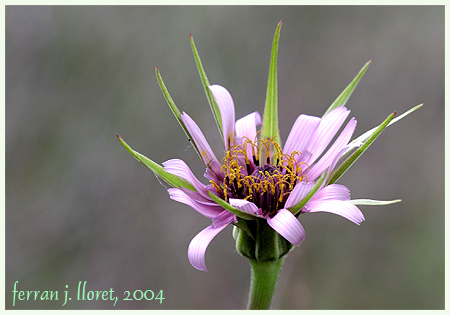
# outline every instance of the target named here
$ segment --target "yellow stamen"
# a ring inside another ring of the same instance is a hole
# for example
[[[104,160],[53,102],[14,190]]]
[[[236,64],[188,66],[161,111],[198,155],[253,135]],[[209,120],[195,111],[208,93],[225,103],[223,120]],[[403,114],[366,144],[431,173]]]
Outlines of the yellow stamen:
[[[260,202],[252,199],[259,198],[264,194],[268,194],[276,198],[276,206],[286,200],[286,196],[289,195],[296,183],[306,178],[303,174],[302,164],[307,163],[297,163],[296,156],[302,154],[296,150],[290,154],[283,153],[281,147],[271,138],[263,140],[259,139],[251,140],[244,137],[243,144],[232,146],[223,159],[221,169],[224,174],[224,181],[222,187],[212,184],[218,192],[223,192],[227,201],[229,195],[251,201]],[[255,161],[258,172],[250,175],[250,165]],[[245,160],[247,174],[243,173],[245,168],[239,164],[238,159],[242,164]],[[272,197],[267,196],[267,200],[272,200]],[[275,165],[270,163],[276,161]]]

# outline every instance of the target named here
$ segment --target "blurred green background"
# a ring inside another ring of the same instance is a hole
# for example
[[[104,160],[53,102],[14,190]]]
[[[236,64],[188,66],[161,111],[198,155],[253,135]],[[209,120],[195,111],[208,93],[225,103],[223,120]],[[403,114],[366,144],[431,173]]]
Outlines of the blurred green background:
[[[307,214],[300,217],[307,234],[305,241],[289,255],[282,270],[273,302],[273,309],[444,309],[444,6],[105,6],[6,6],[6,308],[12,308],[12,287],[16,280],[20,290],[69,290],[73,295],[80,280],[91,290],[163,290],[165,299],[161,305],[156,301],[119,301],[114,308],[110,301],[71,301],[63,309],[241,309],[246,307],[250,272],[248,262],[236,253],[230,226],[211,242],[206,257],[208,272],[196,271],[187,260],[187,247],[191,239],[211,222],[187,206],[171,201],[155,176],[124,150],[115,137],[119,133],[133,148],[160,163],[173,157],[185,160],[200,179],[204,169],[163,99],[153,71],[157,65],[176,104],[195,118],[218,156],[222,156],[220,139],[199,79],[189,42],[189,33],[193,34],[209,80],[226,87],[234,97],[237,119],[255,110],[263,113],[271,43],[278,20],[283,19],[278,59],[279,113],[281,138],[285,140],[296,117],[302,113],[320,116],[370,58],[374,61],[347,105],[358,121],[355,137],[378,124],[394,111],[401,113],[422,102],[423,108],[388,129],[339,181],[350,188],[353,198],[402,199],[402,203],[383,207],[361,207],[367,220],[360,226],[332,214]],[[61,309],[62,301],[19,301],[14,308]]]

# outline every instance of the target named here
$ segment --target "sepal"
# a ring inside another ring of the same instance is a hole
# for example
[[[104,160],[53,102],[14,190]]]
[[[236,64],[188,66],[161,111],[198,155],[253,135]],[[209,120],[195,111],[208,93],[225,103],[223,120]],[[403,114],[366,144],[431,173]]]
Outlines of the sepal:
[[[258,218],[257,220],[249,221],[247,223],[250,230],[255,237],[253,238],[249,236],[246,232],[240,229],[236,229],[232,232],[236,242],[236,249],[239,254],[252,260],[260,262],[277,261],[288,253],[294,246],[269,226],[266,220]]]

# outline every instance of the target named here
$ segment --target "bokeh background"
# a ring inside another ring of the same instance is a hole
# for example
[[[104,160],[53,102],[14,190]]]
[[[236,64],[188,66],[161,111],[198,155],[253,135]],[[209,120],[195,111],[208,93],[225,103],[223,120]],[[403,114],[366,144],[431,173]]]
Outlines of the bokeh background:
[[[12,288],[16,280],[20,290],[65,290],[67,284],[74,299],[62,308],[62,301],[19,301],[14,309],[241,309],[246,307],[250,272],[248,262],[235,252],[231,226],[212,241],[206,255],[208,273],[192,269],[187,258],[187,245],[210,221],[184,205],[171,201],[155,176],[128,154],[115,138],[118,133],[135,149],[160,163],[171,158],[183,158],[201,179],[204,169],[163,99],[153,71],[157,65],[176,104],[195,119],[220,157],[221,142],[200,82],[189,43],[189,32],[193,35],[209,79],[226,87],[234,97],[237,118],[254,111],[263,112],[271,43],[277,22],[283,18],[278,63],[280,132],[285,140],[296,117],[302,113],[320,116],[369,59],[374,60],[347,105],[358,121],[355,137],[378,124],[394,111],[401,113],[422,102],[425,107],[387,129],[339,182],[351,188],[352,198],[402,199],[402,203],[383,207],[361,207],[367,220],[360,226],[332,214],[315,214],[300,216],[308,237],[289,255],[282,270],[273,302],[273,309],[444,309],[444,6],[106,6],[6,6],[6,308],[12,308]],[[113,290],[121,295],[124,290],[164,290],[163,304],[156,301],[119,301],[114,308],[110,301],[74,301],[77,282],[86,280],[88,290]]]

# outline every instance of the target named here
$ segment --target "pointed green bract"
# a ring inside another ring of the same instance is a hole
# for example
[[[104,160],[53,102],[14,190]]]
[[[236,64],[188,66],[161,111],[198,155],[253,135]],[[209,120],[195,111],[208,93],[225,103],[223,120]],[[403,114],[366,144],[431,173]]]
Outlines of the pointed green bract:
[[[357,75],[352,81],[344,90],[335,100],[330,106],[325,113],[324,116],[329,112],[334,109],[340,106],[344,106],[347,102],[356,87],[370,64],[371,64],[372,60],[370,60],[364,65]]]
[[[178,188],[182,187],[193,191],[197,191],[196,190],[191,183],[180,177],[176,175],[166,172],[162,166],[160,165],[134,150],[119,136],[117,134],[117,137],[120,142],[127,150],[130,153],[140,162],[152,171],[157,177],[161,179],[165,182],[170,186],[174,188]]]
[[[223,132],[222,121],[220,111],[216,101],[212,93],[209,88],[210,84],[207,77],[202,65],[200,58],[193,39],[192,34],[190,36],[191,46],[194,56],[196,64],[203,86],[215,120],[217,125],[222,139],[223,139]]]
[[[361,146],[344,161],[342,165],[335,170],[332,174],[327,184],[328,185],[332,184],[338,180],[350,167],[367,149],[375,140],[388,125],[392,120],[395,117],[396,113],[394,112],[373,132]]]
[[[294,215],[297,215],[306,204],[314,195],[319,189],[327,176],[326,170],[316,182],[315,184],[305,197],[298,203],[295,205],[287,209],[287,210],[291,211]]]
[[[234,207],[224,200],[218,197],[212,193],[208,191],[208,195],[218,204],[230,212],[243,219],[248,220],[253,220],[257,218],[259,218],[258,217],[252,214],[245,212]]]
[[[423,106],[423,104],[419,104],[406,112],[391,120],[387,126],[389,126],[410,114]],[[369,138],[376,130],[379,126],[376,127],[371,129],[352,141],[351,143],[354,143],[363,142]],[[348,152],[352,150],[352,148],[348,148],[344,155],[348,153]]]
[[[261,135],[262,139],[271,138],[281,146],[281,141],[279,137],[278,117],[277,100],[277,61],[278,47],[281,25],[282,27],[282,21],[280,21],[276,29],[273,41],[270,63],[266,99],[263,120],[261,131]]]
[[[233,237],[236,239],[238,231],[235,231],[236,228],[238,228],[244,231],[248,236],[254,240],[254,238],[245,220],[241,218],[237,217],[237,222],[232,222],[232,223],[234,226],[233,233]]]
[[[365,199],[355,199],[350,201],[356,205],[373,205],[378,206],[383,205],[387,205],[401,202],[401,199],[392,200],[386,201],[377,200]]]
[[[158,68],[157,66],[155,70],[156,74],[157,80],[161,90],[166,100],[166,101],[177,120],[187,136],[200,158],[202,159],[201,155],[198,149],[189,132],[182,121],[180,117],[181,113],[171,97],[163,81]]]
[[[372,62],[372,60],[369,60],[361,69],[353,80],[345,89],[334,101],[327,110],[324,115],[324,116],[329,112],[336,108],[336,107],[343,106],[345,105],[355,89],[361,79],[369,66]]]

